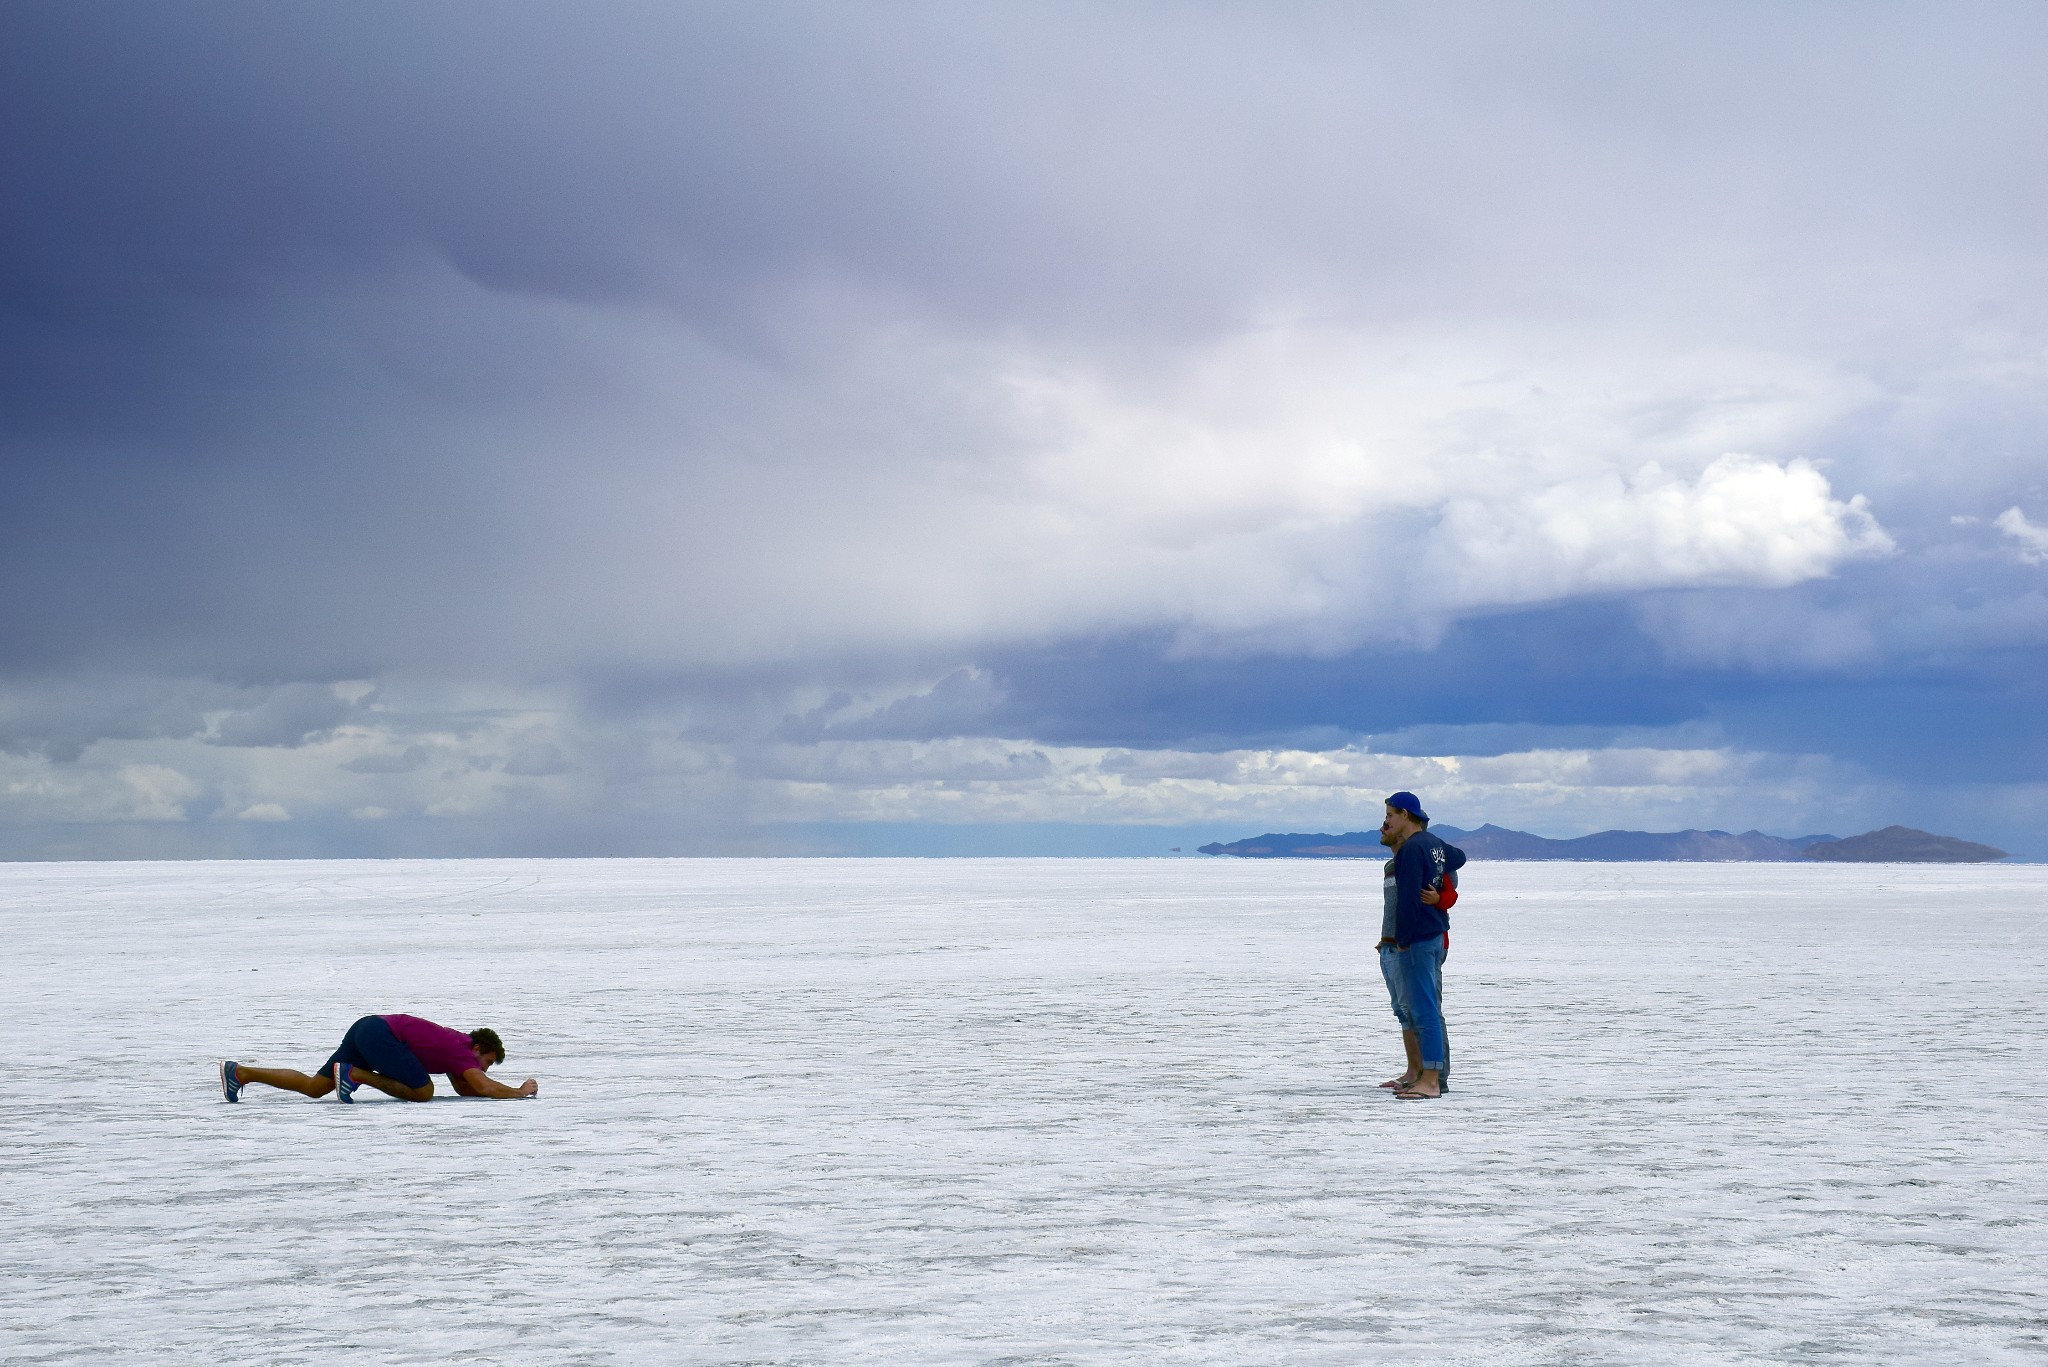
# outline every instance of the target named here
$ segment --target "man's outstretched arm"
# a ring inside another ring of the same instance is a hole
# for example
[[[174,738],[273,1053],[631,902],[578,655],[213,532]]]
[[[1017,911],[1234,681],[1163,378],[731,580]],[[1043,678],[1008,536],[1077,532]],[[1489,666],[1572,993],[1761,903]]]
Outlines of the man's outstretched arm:
[[[492,1079],[481,1069],[469,1069],[452,1079],[456,1089],[461,1095],[500,1099],[519,1099],[537,1095],[538,1085],[536,1079],[528,1078],[517,1088],[507,1086]]]

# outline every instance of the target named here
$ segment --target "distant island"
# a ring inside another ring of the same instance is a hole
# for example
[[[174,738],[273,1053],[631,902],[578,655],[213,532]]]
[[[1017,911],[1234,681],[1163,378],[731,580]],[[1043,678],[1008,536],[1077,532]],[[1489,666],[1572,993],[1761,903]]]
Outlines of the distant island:
[[[1571,839],[1557,840],[1487,824],[1472,831],[1437,823],[1430,830],[1474,859],[1530,860],[1737,862],[1865,862],[1976,863],[2007,859],[2007,852],[1985,845],[1896,825],[1845,839],[1823,834],[1784,838],[1753,831],[1735,834],[1712,829],[1659,833],[1611,830]],[[1268,834],[1229,843],[1211,843],[1198,848],[1202,854],[1254,858],[1385,858],[1375,831],[1341,834]]]
[[[2008,858],[2007,852],[1987,845],[1934,834],[1898,825],[1842,840],[1813,845],[1804,852],[1806,858],[1834,862],[1922,862],[1955,863],[1991,862]]]

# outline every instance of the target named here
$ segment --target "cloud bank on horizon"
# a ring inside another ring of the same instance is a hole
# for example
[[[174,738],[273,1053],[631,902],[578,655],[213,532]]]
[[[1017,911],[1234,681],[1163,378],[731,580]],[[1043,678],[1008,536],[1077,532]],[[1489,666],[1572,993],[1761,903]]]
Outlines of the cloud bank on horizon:
[[[750,852],[1130,848],[1279,827],[1356,828],[1396,786],[1426,793],[1440,816],[1568,835],[1614,825],[1848,832],[1905,820],[2045,857],[2048,625],[2048,102],[2036,78],[2048,14],[2028,5],[1866,12],[1755,7],[930,6],[291,7],[235,3],[121,11],[32,2],[9,8],[0,93],[0,856]]]

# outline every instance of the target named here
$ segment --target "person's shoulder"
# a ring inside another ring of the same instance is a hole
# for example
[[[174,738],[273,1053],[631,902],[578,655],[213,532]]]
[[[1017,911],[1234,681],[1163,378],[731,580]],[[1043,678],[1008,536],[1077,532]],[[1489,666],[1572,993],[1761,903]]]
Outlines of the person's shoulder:
[[[1396,858],[1433,870],[1440,869],[1449,862],[1452,848],[1438,837],[1425,830],[1417,833],[1404,842]]]

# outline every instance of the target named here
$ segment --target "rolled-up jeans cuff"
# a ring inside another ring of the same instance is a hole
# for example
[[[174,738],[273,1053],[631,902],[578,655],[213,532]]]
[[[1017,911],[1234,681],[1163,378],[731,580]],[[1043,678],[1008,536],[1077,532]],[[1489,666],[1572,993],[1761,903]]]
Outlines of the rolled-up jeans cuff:
[[[1403,946],[1398,956],[1405,1005],[1415,1022],[1419,1061],[1424,1068],[1441,1073],[1447,1061],[1448,1049],[1441,1011],[1441,966],[1444,943],[1439,937]]]

